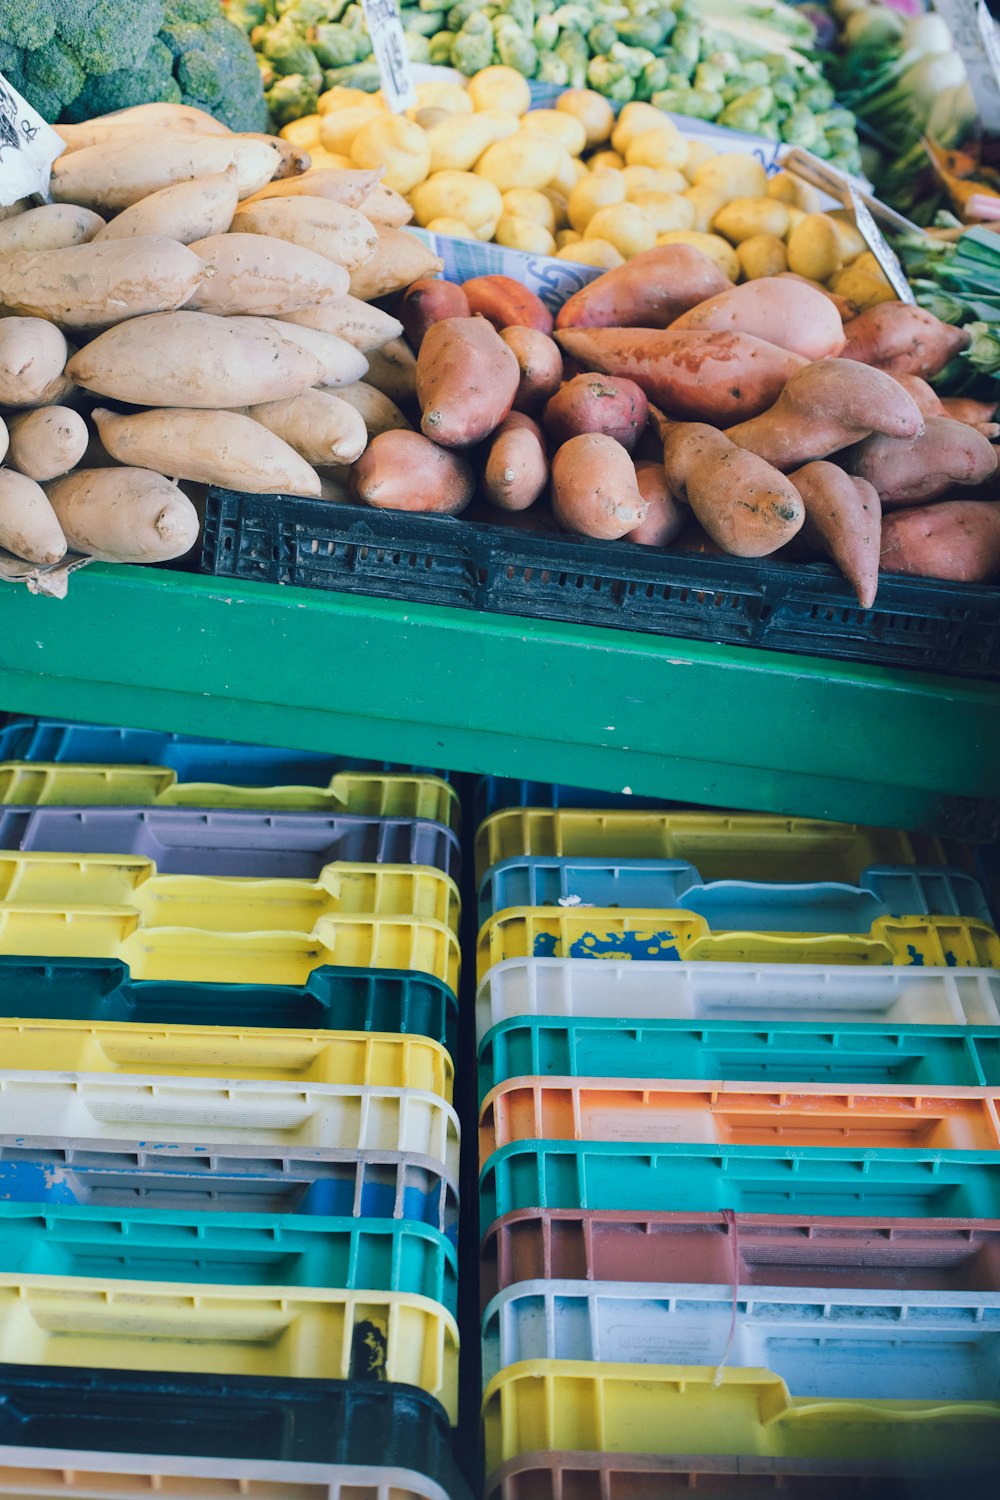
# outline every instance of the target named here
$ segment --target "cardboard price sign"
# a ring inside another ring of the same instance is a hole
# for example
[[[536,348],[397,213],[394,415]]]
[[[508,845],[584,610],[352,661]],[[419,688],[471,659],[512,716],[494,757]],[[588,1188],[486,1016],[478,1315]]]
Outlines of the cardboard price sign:
[[[933,0],[934,8],[947,24],[956,48],[964,63],[977,109],[987,132],[1000,133],[1000,45],[997,40],[995,23],[984,0]]]
[[[382,90],[389,108],[397,114],[415,106],[417,101],[401,21],[395,0],[361,0],[382,85]]]

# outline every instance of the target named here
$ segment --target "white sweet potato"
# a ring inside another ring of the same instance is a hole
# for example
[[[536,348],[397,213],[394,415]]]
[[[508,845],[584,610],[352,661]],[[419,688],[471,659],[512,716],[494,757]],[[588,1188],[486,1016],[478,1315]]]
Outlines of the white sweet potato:
[[[0,265],[0,304],[15,312],[48,319],[67,327],[105,326],[140,315],[176,309],[188,301],[203,276],[204,265],[188,247],[163,237],[146,237],[122,241],[99,241],[38,253],[23,251],[7,256]]]
[[[261,141],[272,146],[278,153],[279,161],[272,181],[280,181],[294,180],[309,170],[311,163],[309,151],[303,146],[278,136],[254,132],[241,132],[241,138]]]
[[[276,237],[323,255],[351,272],[373,258],[378,235],[367,219],[358,211],[332,200],[301,195],[263,199],[241,206],[234,217],[232,229],[237,232]]]
[[[124,210],[109,222],[96,237],[100,240],[163,236],[187,245],[211,236],[224,234],[228,230],[239,203],[236,167],[230,166],[223,172],[174,184],[151,194]]]
[[[332,391],[317,389],[284,400],[249,407],[248,415],[293,448],[309,464],[324,466],[352,464],[365,450],[368,436],[363,417],[351,404],[337,397]]]
[[[420,239],[403,229],[390,228],[379,230],[375,252],[372,258],[352,272],[350,290],[352,296],[363,301],[371,301],[407,287],[417,279],[438,275],[445,265]]]
[[[401,406],[416,402],[416,358],[406,340],[400,337],[367,355],[369,368],[366,381]]]
[[[377,185],[383,169],[370,170],[357,170],[322,168],[312,168],[301,175],[272,181],[247,201],[254,202],[273,197],[306,196],[328,199],[352,208],[359,208],[369,197]]]
[[[39,407],[22,413],[11,419],[9,427],[10,441],[9,459],[12,466],[22,474],[36,481],[48,481],[66,473],[81,462],[88,447],[89,434],[86,422],[80,414],[65,406],[52,405]]]
[[[412,430],[412,425],[403,412],[386,395],[361,381],[356,383],[337,388],[334,393],[341,399],[349,403],[362,416],[370,438],[385,432],[399,430]]]
[[[88,209],[66,204],[46,204],[0,224],[0,262],[8,255],[20,251],[48,251],[91,242],[105,227],[105,221],[97,214]]]
[[[400,321],[382,310],[348,295],[334,301],[296,313],[285,315],[285,321],[331,334],[351,344],[361,352],[367,354],[384,346],[402,335],[403,327]]]
[[[104,332],[78,352],[70,361],[66,371],[78,384],[101,395],[139,405],[211,408],[237,408],[300,393],[323,380],[323,365],[318,358],[277,335],[262,319],[221,319],[206,313],[182,311],[134,318]]]
[[[0,319],[0,406],[22,407],[38,405],[50,400],[50,393],[64,386],[64,370],[70,351],[63,334],[52,324],[39,317],[12,316]]]
[[[195,242],[191,247],[208,270],[187,305],[193,309],[226,316],[246,314],[281,317],[344,296],[349,280],[346,270],[314,252],[280,239],[255,234],[221,233]]]
[[[162,409],[122,416],[98,406],[92,414],[104,447],[120,463],[143,469],[156,468],[174,478],[229,487],[252,493],[285,493],[318,497],[320,491],[319,478],[305,460],[274,432],[246,415],[230,411],[207,411],[203,409]]]
[[[103,143],[82,148],[55,160],[50,183],[53,200],[81,205],[100,212],[120,210],[173,183],[218,174],[235,164],[240,198],[248,196],[268,182],[279,164],[278,152],[267,143],[230,134],[201,135],[189,130],[147,131],[128,130]]]
[[[207,112],[188,105],[164,103],[149,103],[108,114],[77,124],[59,124],[56,130],[66,144],[67,153],[121,137],[123,132],[181,130],[204,135],[228,135],[232,133],[227,126]]]
[[[116,467],[93,469],[79,469],[48,486],[47,494],[70,550],[106,561],[139,564],[161,562],[183,556],[196,544],[200,530],[197,512],[189,499],[163,475],[142,468]]]
[[[344,341],[315,329],[305,328],[276,319],[254,318],[252,323],[262,323],[278,337],[310,354],[321,363],[323,369],[318,384],[334,387],[353,383],[366,375],[368,366],[366,357]]]
[[[402,194],[380,182],[374,186],[361,205],[361,212],[380,230],[384,228],[400,228],[412,221],[414,209]]]
[[[0,547],[27,561],[37,564],[54,564],[63,557],[67,549],[67,542],[59,522],[44,491],[34,480],[12,469],[1,469],[0,474]]]

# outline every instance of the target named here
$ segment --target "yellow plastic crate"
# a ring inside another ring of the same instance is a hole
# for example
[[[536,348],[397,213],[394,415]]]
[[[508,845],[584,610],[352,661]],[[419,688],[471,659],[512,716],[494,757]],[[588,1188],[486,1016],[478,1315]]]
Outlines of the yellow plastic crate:
[[[1000,967],[1000,937],[989,925],[972,918],[940,917],[879,918],[867,934],[825,934],[713,931],[703,917],[684,911],[583,908],[563,910],[547,908],[510,908],[489,919],[480,930],[477,947],[478,979],[482,981],[492,966],[505,960],[532,957],[579,958],[602,960],[725,961],[752,964],[789,963],[824,965],[915,965],[939,967]]]
[[[342,812],[370,816],[412,817],[441,822],[457,830],[460,822],[460,805],[454,788],[440,778],[429,776],[343,772],[334,775],[326,788],[290,786],[256,788],[213,783],[179,782],[174,771],[160,767],[10,761],[0,764],[0,804],[74,806],[169,806],[213,809],[234,808],[265,810]]]
[[[48,1019],[20,1020],[0,1017],[0,1063],[4,1070],[100,1074],[169,1075],[174,1078],[279,1081],[310,1084],[422,1089],[452,1101],[454,1065],[445,1047],[429,1038],[393,1033],[206,1027],[191,1025],[158,1026]]]
[[[461,901],[455,881],[440,870],[425,866],[337,863],[325,867],[316,882],[289,878],[266,879],[157,874],[154,861],[134,856],[31,853],[0,853],[0,901],[18,905],[120,905],[134,909],[143,927],[193,927],[212,931],[249,932],[269,930],[311,932],[321,917],[354,914],[408,916],[440,922],[458,931]]]
[[[408,1383],[424,1389],[442,1402],[453,1424],[457,1419],[459,1330],[452,1316],[437,1302],[416,1294],[307,1288],[260,1289],[147,1282],[116,1282],[111,1286],[97,1278],[29,1277],[0,1274],[0,1361],[7,1363],[328,1379],[364,1378]]]
[[[507,1366],[487,1386],[483,1405],[487,1473],[509,1459],[533,1450],[573,1450],[816,1459],[837,1459],[921,1462],[986,1462],[1000,1451],[1000,1401],[950,1402],[793,1397],[782,1379],[765,1369],[725,1368],[718,1386],[712,1366],[643,1365],[537,1360]]]
[[[124,907],[101,906],[64,909],[0,904],[0,955],[115,958],[129,965],[132,979],[241,984],[305,985],[314,969],[325,965],[410,970],[431,974],[457,991],[460,959],[457,935],[440,923],[393,916],[323,917],[311,934],[274,932],[240,933],[205,932],[189,928],[141,929],[135,913]]]
[[[763,814],[514,808],[495,812],[482,823],[476,835],[477,883],[495,862],[521,856],[682,859],[696,866],[704,881],[739,880],[782,882],[838,881],[857,885],[862,869],[871,864],[948,864],[946,847],[936,838],[893,830]]]

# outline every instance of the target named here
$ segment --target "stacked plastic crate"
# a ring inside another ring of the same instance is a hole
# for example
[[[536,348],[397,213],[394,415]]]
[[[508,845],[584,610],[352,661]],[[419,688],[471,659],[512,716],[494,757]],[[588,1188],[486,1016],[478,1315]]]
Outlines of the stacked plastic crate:
[[[0,1200],[0,1494],[123,1496],[156,1493],[346,1500],[457,1500],[466,1493],[452,1457],[458,1383],[457,1272],[458,1121],[452,1105],[459,963],[457,800],[446,780],[261,748],[51,722],[17,721],[0,730]]]
[[[480,911],[478,1002],[485,1449],[488,1500],[661,1500],[670,1494],[900,1497],[995,1493],[1000,1434],[1000,947],[975,870],[931,838],[795,819],[673,810],[588,809],[559,788],[549,808],[517,805],[525,789],[486,782],[477,847]]]

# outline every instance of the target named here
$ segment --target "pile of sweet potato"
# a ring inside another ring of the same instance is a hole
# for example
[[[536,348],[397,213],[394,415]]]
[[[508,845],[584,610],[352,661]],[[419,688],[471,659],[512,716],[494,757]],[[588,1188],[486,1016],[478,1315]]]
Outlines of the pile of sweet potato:
[[[941,401],[928,383],[964,345],[967,335],[920,309],[890,301],[861,312],[804,279],[785,274],[733,287],[712,262],[688,245],[656,247],[597,279],[567,300],[555,320],[534,293],[502,276],[477,277],[462,287],[437,280],[415,282],[396,309],[416,356],[411,369],[399,372],[393,391],[421,429],[399,424],[376,435],[350,473],[351,494],[366,505],[457,514],[476,499],[496,512],[524,512],[584,536],[761,557],[781,551],[796,559],[828,556],[841,568],[866,608],[875,598],[879,569],[960,581],[987,581],[1000,571],[1000,507],[993,409],[968,401]]]

